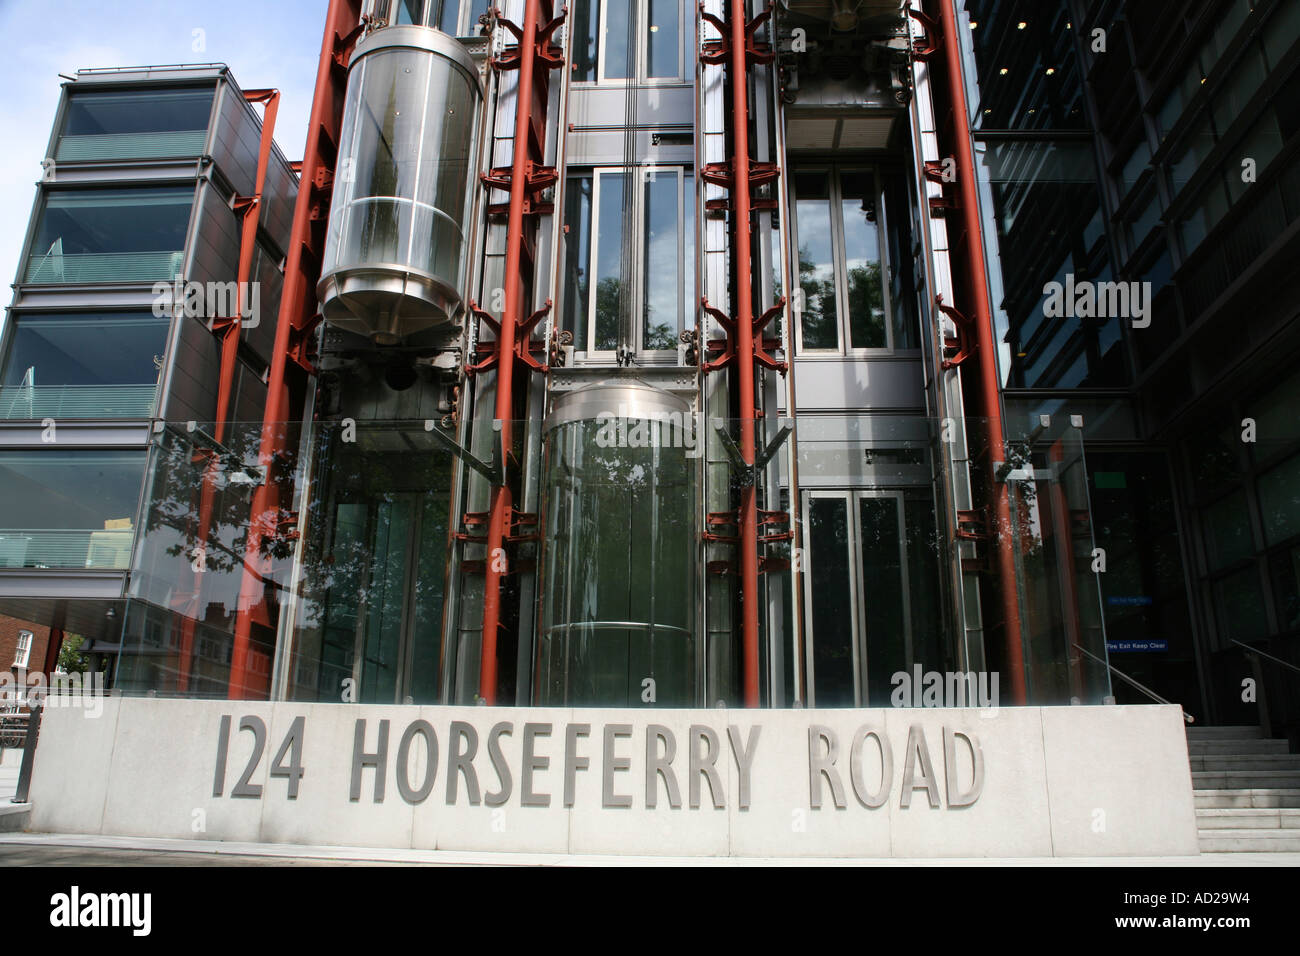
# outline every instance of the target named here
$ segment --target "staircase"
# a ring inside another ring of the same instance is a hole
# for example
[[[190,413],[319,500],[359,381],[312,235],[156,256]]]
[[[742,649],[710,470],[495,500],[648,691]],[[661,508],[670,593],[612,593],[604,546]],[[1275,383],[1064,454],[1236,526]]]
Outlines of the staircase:
[[[1300,852],[1300,755],[1288,753],[1286,741],[1264,738],[1260,727],[1188,727],[1187,737],[1201,852]]]

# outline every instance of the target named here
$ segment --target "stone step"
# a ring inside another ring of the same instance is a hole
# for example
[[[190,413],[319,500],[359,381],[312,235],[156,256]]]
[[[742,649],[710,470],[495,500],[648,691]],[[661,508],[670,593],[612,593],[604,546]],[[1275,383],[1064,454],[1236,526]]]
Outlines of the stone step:
[[[1239,755],[1219,754],[1215,755],[1193,755],[1189,757],[1191,771],[1224,771],[1228,772],[1251,771],[1300,772],[1300,755],[1284,754],[1261,754]]]
[[[1300,788],[1300,769],[1285,771],[1269,771],[1253,770],[1192,772],[1193,789],[1247,789]]]
[[[1189,740],[1213,739],[1259,739],[1263,738],[1262,728],[1258,726],[1234,725],[1230,726],[1192,726],[1186,728],[1186,733]]]
[[[1200,829],[1198,833],[1198,842],[1202,853],[1225,852],[1300,852],[1300,831],[1295,830],[1227,829]]]
[[[1196,809],[1276,808],[1300,808],[1300,789],[1278,788],[1256,788],[1254,789],[1201,789],[1193,792]]]
[[[1201,830],[1220,829],[1300,829],[1300,808],[1289,809],[1279,808],[1197,808],[1195,812],[1198,826]]]
[[[0,832],[21,832],[26,830],[29,823],[31,803],[17,804],[10,804],[7,799],[0,804]]]
[[[1286,740],[1269,738],[1236,740],[1220,739],[1188,740],[1188,748],[1190,756],[1227,755],[1251,755],[1258,754],[1265,755],[1289,753]]]

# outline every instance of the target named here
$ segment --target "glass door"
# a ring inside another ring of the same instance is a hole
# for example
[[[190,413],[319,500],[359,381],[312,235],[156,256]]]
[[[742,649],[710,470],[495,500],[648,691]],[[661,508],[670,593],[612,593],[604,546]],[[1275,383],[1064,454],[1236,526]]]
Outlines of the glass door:
[[[804,494],[803,511],[808,544],[808,573],[804,574],[811,707],[889,706],[894,676],[919,664],[926,670],[943,669],[942,615],[939,610],[939,548],[935,530],[933,504],[922,491],[874,490],[814,490]]]

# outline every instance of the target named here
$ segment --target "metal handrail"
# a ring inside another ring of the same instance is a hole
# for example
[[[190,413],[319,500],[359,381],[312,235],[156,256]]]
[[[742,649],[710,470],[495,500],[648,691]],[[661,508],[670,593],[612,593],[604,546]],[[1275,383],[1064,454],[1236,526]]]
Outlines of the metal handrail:
[[[1293,664],[1269,654],[1268,653],[1236,640],[1232,638],[1231,643],[1235,644],[1241,647],[1249,653],[1255,654],[1296,672],[1300,674],[1300,668]]]
[[[1186,723],[1191,724],[1195,722],[1195,718],[1176,704],[1164,698],[1109,663],[1093,654],[1075,642],[1074,647],[1093,660],[1106,666],[1109,671],[1157,702],[1173,706],[1178,706]]]

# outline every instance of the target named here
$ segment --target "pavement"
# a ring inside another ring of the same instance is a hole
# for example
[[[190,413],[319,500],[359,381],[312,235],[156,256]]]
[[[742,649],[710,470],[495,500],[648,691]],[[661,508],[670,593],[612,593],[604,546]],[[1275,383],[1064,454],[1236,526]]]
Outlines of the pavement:
[[[1213,853],[1190,857],[907,859],[705,858],[467,852],[223,842],[170,839],[146,839],[69,834],[5,833],[0,834],[0,866],[375,866],[379,865],[524,866],[827,866],[924,867],[987,866],[1182,867],[1294,867],[1300,865],[1300,853]]]

